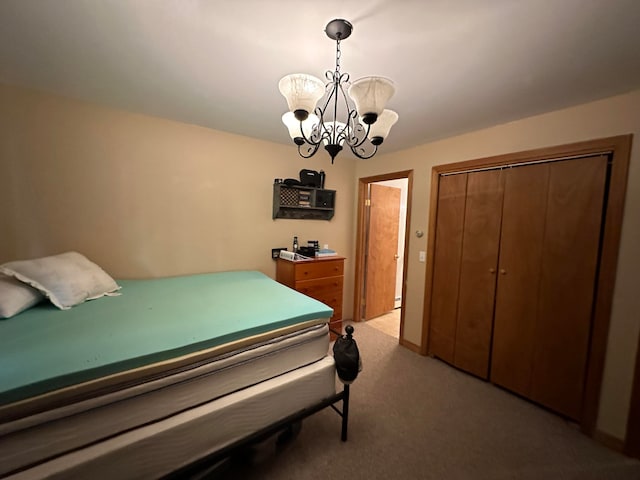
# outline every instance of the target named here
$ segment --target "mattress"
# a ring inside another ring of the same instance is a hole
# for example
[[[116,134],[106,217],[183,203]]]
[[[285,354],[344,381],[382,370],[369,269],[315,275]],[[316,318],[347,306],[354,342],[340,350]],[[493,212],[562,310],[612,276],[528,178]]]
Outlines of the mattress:
[[[326,357],[329,347],[328,325],[323,324],[310,327],[227,353],[174,374],[101,396],[78,402],[0,425],[0,475],[33,465],[146,424],[160,420],[291,371],[306,366]]]
[[[122,295],[90,301],[66,311],[58,310],[47,304],[37,306],[7,321],[0,322],[0,421],[50,408],[100,392],[113,385],[118,387],[143,377],[149,378],[197,361],[196,354],[206,358],[297,329],[302,325],[326,322],[332,316],[332,309],[318,301],[300,294],[258,272],[237,271],[148,280],[120,280]],[[32,406],[23,405],[26,399]]]
[[[207,403],[157,422],[141,427],[71,453],[8,477],[12,480],[23,480],[44,478],[59,479],[99,479],[156,478],[218,450],[296,412],[301,411],[335,394],[335,369],[332,357],[325,357],[317,362]]]
[[[231,396],[327,359],[329,339],[327,322],[332,313],[331,308],[275,282],[259,272],[227,272],[144,281],[121,281],[123,295],[91,301],[63,312],[43,304],[0,324],[0,476],[20,472],[108,441]]]

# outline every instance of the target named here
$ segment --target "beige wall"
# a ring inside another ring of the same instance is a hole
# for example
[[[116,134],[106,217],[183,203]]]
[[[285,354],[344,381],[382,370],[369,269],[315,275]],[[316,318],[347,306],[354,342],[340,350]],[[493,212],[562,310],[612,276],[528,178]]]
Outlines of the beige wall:
[[[427,231],[428,223],[430,178],[432,166],[538,148],[624,134],[634,133],[635,141],[631,158],[619,259],[599,415],[597,429],[620,439],[624,438],[630,399],[635,356],[640,328],[640,297],[637,285],[640,268],[640,134],[640,90],[627,94],[518,121],[424,145],[396,153],[378,156],[357,164],[355,186],[358,178],[410,169],[414,170],[412,214],[409,242],[409,255],[404,336],[406,340],[416,344],[421,343],[426,264],[418,262],[418,251],[426,249],[427,236],[416,238],[415,230]],[[394,128],[402,128],[401,120]]]
[[[294,234],[302,241],[318,239],[351,259],[352,244],[354,159],[338,157],[333,167],[324,151],[307,160],[299,157],[295,148],[175,122],[106,108],[23,89],[0,85],[0,176],[3,187],[0,191],[0,263],[13,259],[37,257],[73,249],[83,253],[118,278],[153,277],[236,269],[256,269],[274,277],[276,264],[270,257],[272,247],[291,246]],[[326,187],[337,190],[335,216],[331,221],[272,219],[272,186],[274,178],[297,178],[301,168],[327,171]],[[351,312],[352,280],[347,277],[344,312]]]

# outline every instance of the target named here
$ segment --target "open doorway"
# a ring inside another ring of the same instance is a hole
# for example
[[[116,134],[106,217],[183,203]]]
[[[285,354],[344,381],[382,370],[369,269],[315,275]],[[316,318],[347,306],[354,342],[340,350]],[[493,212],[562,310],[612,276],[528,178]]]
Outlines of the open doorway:
[[[410,206],[412,179],[412,171],[404,171],[359,179],[358,218],[354,312],[353,318],[357,321],[367,321],[372,326],[396,338],[401,342],[404,319],[404,304],[406,269],[407,231],[410,219]]]

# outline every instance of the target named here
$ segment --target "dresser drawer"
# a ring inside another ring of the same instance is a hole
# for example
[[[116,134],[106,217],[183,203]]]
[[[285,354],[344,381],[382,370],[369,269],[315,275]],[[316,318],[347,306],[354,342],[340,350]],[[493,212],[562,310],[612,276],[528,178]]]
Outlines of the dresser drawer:
[[[330,326],[340,332],[342,321],[343,290],[344,282],[344,256],[300,261],[292,261],[281,258],[277,258],[276,275],[277,281],[321,302],[332,308],[334,312],[330,320]],[[335,339],[333,333],[330,338]]]
[[[305,262],[295,265],[295,278],[296,282],[302,280],[328,277],[341,276],[343,275],[343,266],[344,260],[340,259],[338,260],[326,260],[310,262]]]
[[[333,316],[331,317],[331,321],[339,320],[342,319],[342,308],[343,298],[342,291],[337,292],[330,292],[318,295],[314,295],[313,298],[333,308],[334,312]]]
[[[295,288],[298,291],[314,298],[318,296],[335,292],[341,293],[343,289],[343,276],[338,276],[334,277],[320,278],[302,281],[297,281]]]

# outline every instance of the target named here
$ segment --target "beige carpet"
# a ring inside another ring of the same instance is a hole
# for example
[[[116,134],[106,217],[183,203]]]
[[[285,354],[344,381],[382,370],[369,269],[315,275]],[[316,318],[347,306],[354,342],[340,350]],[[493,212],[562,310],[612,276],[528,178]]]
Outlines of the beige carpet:
[[[400,323],[401,309],[397,308],[386,314],[367,321],[366,324],[387,335],[399,339]]]
[[[581,433],[575,425],[535,405],[490,384],[463,373],[433,358],[420,356],[398,345],[397,340],[364,323],[355,323],[355,334],[362,356],[364,369],[351,388],[351,411],[348,442],[340,442],[340,417],[328,407],[304,420],[300,435],[286,446],[277,448],[272,437],[243,456],[197,478],[218,479],[390,479],[479,480],[640,480],[640,462],[608,449]]]

